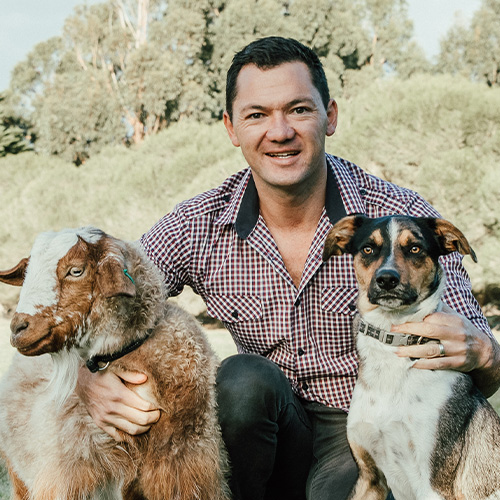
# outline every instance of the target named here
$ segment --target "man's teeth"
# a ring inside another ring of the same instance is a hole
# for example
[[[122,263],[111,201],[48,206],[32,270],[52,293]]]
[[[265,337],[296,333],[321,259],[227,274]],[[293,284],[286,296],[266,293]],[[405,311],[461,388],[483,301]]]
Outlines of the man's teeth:
[[[289,152],[287,153],[269,153],[268,155],[272,157],[282,158],[286,158],[292,156],[294,156],[299,153],[295,152]]]

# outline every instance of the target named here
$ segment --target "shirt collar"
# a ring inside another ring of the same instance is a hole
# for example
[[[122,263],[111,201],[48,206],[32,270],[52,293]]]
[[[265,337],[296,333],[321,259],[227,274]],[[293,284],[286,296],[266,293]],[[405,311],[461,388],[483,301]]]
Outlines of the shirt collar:
[[[365,213],[365,207],[356,185],[346,168],[339,159],[326,154],[327,164],[327,177],[325,211],[332,225],[348,214]],[[240,238],[245,239],[251,234],[259,219],[259,202],[257,190],[249,167],[241,182],[233,194],[227,206],[216,221],[217,225],[234,224],[237,233]]]
[[[347,215],[362,214],[366,214],[366,206],[363,197],[367,195],[367,191],[363,186],[363,182],[356,173],[356,166],[340,158],[327,154],[326,159],[332,173]],[[327,192],[327,204],[330,197],[333,200],[333,193]]]

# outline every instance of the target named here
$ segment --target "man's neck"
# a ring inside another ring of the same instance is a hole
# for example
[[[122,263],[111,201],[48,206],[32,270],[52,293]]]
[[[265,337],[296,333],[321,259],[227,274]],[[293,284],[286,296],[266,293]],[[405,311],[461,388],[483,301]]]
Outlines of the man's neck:
[[[259,205],[260,213],[266,222],[267,227],[290,231],[302,227],[311,227],[316,228],[325,204],[326,186],[326,175],[326,168],[323,174],[310,186],[303,187],[277,188],[268,186],[264,184],[260,184],[258,179],[255,179],[256,186],[259,197]]]
[[[268,190],[266,186],[260,189],[256,182],[259,198],[260,212],[277,245],[286,267],[296,287],[299,288],[302,274],[315,233],[325,205],[326,185],[326,168],[324,178],[314,184],[314,189],[302,190],[296,192],[292,189]]]

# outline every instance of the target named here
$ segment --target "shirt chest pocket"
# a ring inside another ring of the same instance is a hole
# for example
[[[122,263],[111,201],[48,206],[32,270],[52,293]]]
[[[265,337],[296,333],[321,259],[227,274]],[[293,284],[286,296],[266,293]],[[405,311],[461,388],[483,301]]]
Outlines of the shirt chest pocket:
[[[356,301],[358,294],[358,289],[351,287],[336,287],[332,288],[323,288],[321,296],[321,308],[323,311],[349,316],[354,316],[356,309]]]
[[[208,315],[218,319],[226,323],[233,323],[246,322],[262,318],[262,305],[260,299],[256,297],[246,296],[222,295],[213,295],[208,297],[206,302]]]

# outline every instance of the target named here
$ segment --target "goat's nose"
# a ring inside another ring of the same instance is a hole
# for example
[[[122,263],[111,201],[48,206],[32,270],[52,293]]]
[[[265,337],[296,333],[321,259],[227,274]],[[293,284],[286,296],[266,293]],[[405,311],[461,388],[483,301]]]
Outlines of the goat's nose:
[[[15,314],[13,318],[12,319],[10,327],[13,336],[17,336],[19,335],[29,327],[29,323],[26,317],[24,316]]]
[[[393,270],[385,269],[387,270],[381,270],[378,274],[377,272],[376,281],[377,285],[382,289],[387,291],[395,288],[400,282],[400,276],[397,271]]]

